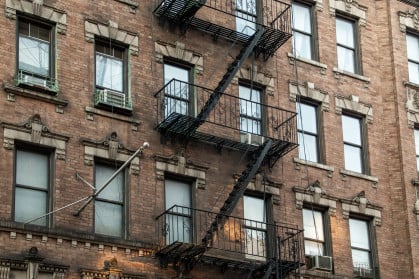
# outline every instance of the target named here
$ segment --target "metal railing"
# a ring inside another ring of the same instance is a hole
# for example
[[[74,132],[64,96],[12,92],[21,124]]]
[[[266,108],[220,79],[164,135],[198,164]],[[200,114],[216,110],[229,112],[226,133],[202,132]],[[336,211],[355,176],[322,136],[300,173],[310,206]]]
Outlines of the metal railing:
[[[59,89],[58,84],[58,80],[54,78],[42,76],[37,74],[19,70],[15,77],[16,84],[17,86],[22,85],[32,86],[38,88],[49,91],[55,94],[57,94]]]
[[[246,99],[224,93],[206,119],[205,124],[200,127],[199,131],[208,131],[213,135],[217,135],[232,140],[239,141],[240,135],[246,134],[250,134],[271,139],[293,143],[297,143],[296,116],[295,112],[290,111],[267,105],[254,99]],[[174,113],[191,117],[192,121],[199,113],[213,92],[213,90],[200,86],[173,79],[162,88],[155,94],[157,101],[157,126],[170,117]]]
[[[190,7],[195,3],[201,5],[203,2],[203,7],[211,9],[216,12],[240,18],[244,20],[258,24],[288,33],[291,33],[291,11],[290,4],[279,0],[265,0],[261,1],[255,0],[208,0],[204,1],[200,0],[157,0],[157,7],[155,10],[156,15],[162,10],[169,6],[178,10],[184,7],[184,9]]]
[[[266,261],[270,259],[275,259],[281,262],[298,263],[303,259],[302,230],[295,226],[275,223],[275,224],[268,223],[236,217],[228,216],[208,211],[175,205],[156,217],[157,246],[159,250],[164,248],[176,242],[189,243],[197,245],[203,245],[203,239],[207,233],[213,221],[217,219],[217,229],[213,232],[211,241],[207,245],[207,251],[212,253],[212,255],[229,256],[239,259],[255,260]]]

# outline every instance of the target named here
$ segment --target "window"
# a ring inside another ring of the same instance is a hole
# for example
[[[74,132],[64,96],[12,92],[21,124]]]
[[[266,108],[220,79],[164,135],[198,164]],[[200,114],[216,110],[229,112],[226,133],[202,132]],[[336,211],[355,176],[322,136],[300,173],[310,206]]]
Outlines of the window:
[[[342,115],[342,125],[343,133],[344,149],[344,153],[345,169],[348,170],[360,173],[363,173],[365,168],[364,163],[363,139],[362,130],[362,119],[346,115]]]
[[[244,86],[239,84],[240,109],[240,130],[245,133],[249,133],[258,135],[262,135],[262,117],[261,94],[261,90]]]
[[[325,253],[325,239],[323,219],[323,212],[315,210],[311,210],[303,208],[304,237],[305,255],[318,255],[323,256]]]
[[[191,242],[192,238],[191,196],[191,186],[189,183],[170,179],[165,179],[165,210],[172,209],[166,216],[166,228],[167,232],[166,241],[168,245],[176,241],[184,242],[186,243]]]
[[[124,194],[124,184],[125,186],[124,172],[122,171],[96,196],[95,203],[95,233],[111,236],[120,237],[124,237],[124,203],[125,199]],[[95,184],[98,189],[113,175],[117,168],[102,164],[96,162],[95,167]]]
[[[128,94],[127,69],[127,56],[125,47],[118,45],[111,41],[107,41],[96,40],[95,45],[95,57],[96,61],[95,74],[96,92],[95,96],[96,104],[102,103],[102,104],[124,108],[130,108],[130,100]]]
[[[317,106],[312,104],[307,103],[297,102],[297,107],[296,109],[298,114],[297,119],[298,138],[299,148],[299,158],[305,160],[315,162],[319,162],[319,151],[318,153],[319,145],[318,132],[317,121],[318,123],[317,114]]]
[[[338,67],[340,69],[352,73],[360,73],[358,59],[357,41],[355,36],[356,32],[356,28],[355,21],[354,21],[336,16],[336,31],[337,45]]]
[[[314,45],[313,28],[314,28],[312,20],[312,6],[298,2],[294,2],[292,5],[293,31],[293,51],[296,56],[312,60],[315,60],[314,53]]]
[[[46,89],[58,91],[58,88],[54,78],[55,71],[54,66],[55,60],[53,44],[53,27],[44,23],[27,19],[28,18],[18,17],[18,51],[17,60],[18,58],[17,80],[18,84],[23,84],[40,87]]]
[[[411,34],[408,33],[406,37],[407,43],[408,68],[409,74],[409,81],[414,83],[419,84],[419,37],[415,35]]]
[[[416,156],[417,170],[419,173],[419,129],[417,128],[415,128],[414,133],[415,144],[416,150]]]
[[[189,81],[190,83],[190,68],[182,67],[177,65],[165,63],[164,66],[164,83],[166,84],[165,91],[165,115],[166,117],[173,113],[179,113],[185,115],[190,115],[191,109]],[[167,83],[172,82],[169,84]]]
[[[49,210],[50,182],[50,153],[46,150],[44,151],[38,147],[36,152],[28,149],[19,148],[16,150],[15,167],[15,187],[14,210],[14,220],[18,222],[27,222],[46,214]],[[49,225],[47,216],[33,221],[30,223],[45,226]]]
[[[354,269],[363,269],[370,270],[372,269],[371,260],[371,247],[370,243],[369,222],[363,220],[351,218],[349,220],[350,236],[352,255],[352,260]]]
[[[245,225],[245,241],[246,257],[251,258],[266,257],[267,255],[266,237],[267,233],[266,218],[266,207],[265,202],[263,199],[251,196],[245,195],[243,197],[243,202]]]
[[[256,18],[257,20],[256,12],[257,10],[256,5],[256,1],[258,0],[236,0],[236,31],[243,33],[247,35],[253,35],[256,30]]]

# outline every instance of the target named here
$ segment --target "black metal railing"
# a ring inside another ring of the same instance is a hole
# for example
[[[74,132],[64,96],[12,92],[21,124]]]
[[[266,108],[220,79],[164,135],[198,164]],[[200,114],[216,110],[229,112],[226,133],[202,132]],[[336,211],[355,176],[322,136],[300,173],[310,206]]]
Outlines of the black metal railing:
[[[284,224],[261,222],[242,218],[223,215],[213,212],[175,205],[156,217],[157,246],[159,251],[177,242],[190,244],[200,246],[204,244],[203,240],[207,234],[208,230],[215,219],[217,222],[217,228],[212,235],[211,241],[206,244],[208,253],[212,255],[229,256],[239,259],[256,260],[265,261],[274,259],[285,264],[295,263],[299,263],[303,260],[302,230],[295,226]]]
[[[204,124],[200,126],[197,132],[201,133],[205,133],[240,142],[246,142],[250,144],[263,142],[264,138],[269,138],[275,141],[297,143],[296,117],[296,113],[291,111],[286,110],[264,104],[256,98],[252,98],[246,99],[224,93],[221,96],[214,109],[208,115]],[[194,120],[213,92],[213,90],[174,79],[173,79],[155,94],[157,101],[157,127],[169,130],[175,133],[181,133],[189,127]],[[174,125],[174,121],[179,121],[183,125]],[[257,93],[255,90],[255,97]],[[249,137],[251,141],[248,142]]]

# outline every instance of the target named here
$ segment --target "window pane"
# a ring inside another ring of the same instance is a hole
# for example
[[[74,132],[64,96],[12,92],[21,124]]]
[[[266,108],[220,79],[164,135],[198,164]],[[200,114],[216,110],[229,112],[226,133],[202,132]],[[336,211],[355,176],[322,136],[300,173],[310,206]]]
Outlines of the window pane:
[[[165,201],[166,209],[168,209],[175,205],[177,205],[187,207],[191,207],[191,186],[187,183],[171,180],[166,180],[165,183]]]
[[[336,18],[336,33],[337,43],[346,46],[350,48],[354,48],[355,47],[354,40],[354,26],[353,22],[339,18]]]
[[[293,19],[294,29],[307,33],[311,34],[311,24],[310,7],[296,3],[293,3],[292,5]]]
[[[262,110],[261,112],[260,98],[261,92],[258,90],[243,86],[239,86],[240,108],[241,119],[240,126],[242,131],[251,133],[256,134],[261,134],[261,120],[262,114],[261,116]]]
[[[168,64],[164,64],[164,81],[166,85],[172,78],[188,83],[189,81],[189,70],[184,68],[179,67]]]
[[[311,41],[311,37],[307,35],[302,34],[295,31],[294,34],[293,42],[294,46],[293,47],[295,55],[304,58],[308,59],[312,59]]]
[[[261,124],[260,120],[253,120],[248,118],[242,117],[240,119],[240,130],[244,132],[260,135],[261,135]]]
[[[344,147],[345,169],[348,170],[356,172],[361,173],[363,172],[362,165],[362,152],[360,148],[348,145],[344,145]]]
[[[406,37],[407,43],[407,52],[408,58],[409,60],[413,60],[419,62],[419,38],[413,35],[408,34]]]
[[[15,221],[22,222],[26,222],[30,220],[41,216],[47,213],[47,192],[40,191],[16,187],[15,192]],[[30,224],[46,225],[46,217],[34,221]]]
[[[419,84],[419,63],[408,62],[409,77],[409,81],[414,83]]]
[[[305,249],[305,254],[308,255],[323,255],[324,248],[324,244],[323,243],[312,241],[306,240],[304,241]]]
[[[361,131],[361,123],[360,119],[353,117],[351,117],[346,115],[342,115],[342,120],[343,138],[344,142],[351,143],[355,145],[361,146],[362,144]]]
[[[307,135],[309,134],[298,133],[299,154],[299,158],[305,160],[316,162],[318,161],[317,140],[317,136]]]
[[[253,197],[244,195],[246,196],[243,196],[244,218],[247,219],[251,220],[265,223],[266,221],[265,203],[263,199]],[[265,228],[265,225],[260,223],[250,221],[246,221],[246,225],[249,226],[256,228]]]
[[[96,56],[96,85],[113,90],[123,92],[123,60],[117,59],[97,53]]]
[[[352,249],[352,256],[353,266],[355,267],[369,269],[371,268],[370,259],[370,255],[368,251],[364,251],[360,250]]]
[[[124,194],[123,190],[124,186],[124,173],[122,170],[104,189],[97,197],[100,198],[118,202],[123,202],[124,198]],[[111,177],[118,168],[118,167],[113,168],[111,167],[97,164],[95,167],[95,173],[96,189],[99,190],[99,188],[103,186],[106,181]]]
[[[338,46],[337,48],[338,62],[338,68],[345,71],[353,73],[355,73],[355,54],[353,50]]]
[[[40,75],[47,76],[49,75],[50,55],[49,56],[50,47],[49,43],[44,41],[27,37],[20,35],[19,38],[19,69]]]
[[[368,226],[368,222],[366,221],[354,219],[349,219],[350,234],[351,244],[352,247],[366,249],[364,250],[369,250],[370,248],[369,239]]]
[[[256,13],[256,0],[236,0],[236,9],[239,10],[243,11],[247,13],[255,15]]]
[[[251,15],[240,12],[236,12],[236,31],[250,36],[254,34],[256,29],[256,17]]]
[[[323,220],[322,212],[313,210],[305,209],[303,209],[304,234],[305,239],[306,238],[310,238],[315,240],[324,241],[324,237]]]
[[[191,231],[192,233],[191,221],[190,217],[175,215],[168,214],[167,216],[166,214],[166,233],[167,231],[166,240],[166,244],[170,244],[176,241],[185,242],[191,242]]]
[[[306,104],[297,102],[297,113],[300,113],[297,117],[297,124],[298,130],[301,130],[315,134],[317,134],[317,122],[316,107],[311,105]]]
[[[122,236],[123,220],[123,209],[122,205],[114,204],[99,201],[95,200],[95,233],[113,236]]]
[[[250,229],[245,229],[246,241],[245,245],[246,251],[246,257],[249,258],[253,258],[250,256],[264,257],[266,256],[266,233],[265,231]]]
[[[21,185],[29,186],[44,189],[48,189],[49,182],[49,159],[48,155],[26,151],[21,150],[17,150],[16,155],[16,184]]]
[[[183,114],[188,116],[189,94],[189,70],[184,68],[179,67],[167,64],[164,64],[164,80],[165,84],[169,83],[173,79],[177,79],[178,81],[171,82],[170,86],[166,86],[165,91],[166,98],[165,99],[165,117],[169,116],[171,113],[175,112]],[[168,97],[172,96],[176,98]]]

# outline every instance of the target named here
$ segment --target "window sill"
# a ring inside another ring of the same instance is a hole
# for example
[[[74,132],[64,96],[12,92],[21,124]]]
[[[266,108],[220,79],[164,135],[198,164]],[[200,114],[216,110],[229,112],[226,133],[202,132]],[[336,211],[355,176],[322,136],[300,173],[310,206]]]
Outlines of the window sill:
[[[327,66],[326,64],[321,63],[317,61],[312,60],[296,56],[296,57],[291,53],[287,53],[289,64],[293,65],[294,64],[294,60],[317,67],[320,69],[320,73],[324,75],[326,74]]]
[[[131,123],[131,129],[134,131],[138,131],[138,128],[141,123],[142,122],[138,119],[128,116],[126,116],[106,111],[92,107],[86,107],[85,110],[87,117],[88,120],[94,121],[94,115],[98,115],[106,117],[113,119],[116,119],[124,122]]]
[[[303,165],[313,167],[318,169],[323,170],[328,172],[328,177],[332,177],[334,171],[334,167],[318,163],[300,159],[295,157],[294,156],[293,161],[295,164],[295,169],[299,170],[300,169],[301,169],[300,165]]]
[[[56,105],[56,112],[59,113],[64,113],[64,107],[68,106],[68,101],[59,98],[54,96],[43,93],[38,92],[28,89],[16,86],[11,84],[5,83],[3,85],[4,89],[7,94],[7,100],[11,102],[15,102],[15,95],[22,96],[28,98],[30,98],[42,101]]]
[[[378,182],[378,178],[374,176],[365,175],[365,174],[355,172],[343,169],[340,169],[340,173],[342,177],[342,180],[346,180],[346,177],[349,176],[359,178],[370,181],[374,184],[374,188],[375,187]]]
[[[365,87],[368,88],[369,85],[371,80],[369,77],[365,77],[365,76],[349,72],[339,69],[336,67],[334,67],[333,70],[334,74],[335,72],[335,77],[336,79],[340,79],[341,74],[342,75],[350,77],[357,80],[362,81],[365,83]]]
[[[415,89],[419,89],[419,84],[408,81],[404,81],[403,84],[406,88],[407,87]]]
[[[130,11],[131,13],[135,13],[137,8],[138,8],[139,5],[137,1],[133,0],[116,0],[116,1],[121,3],[126,4],[130,7]]]

